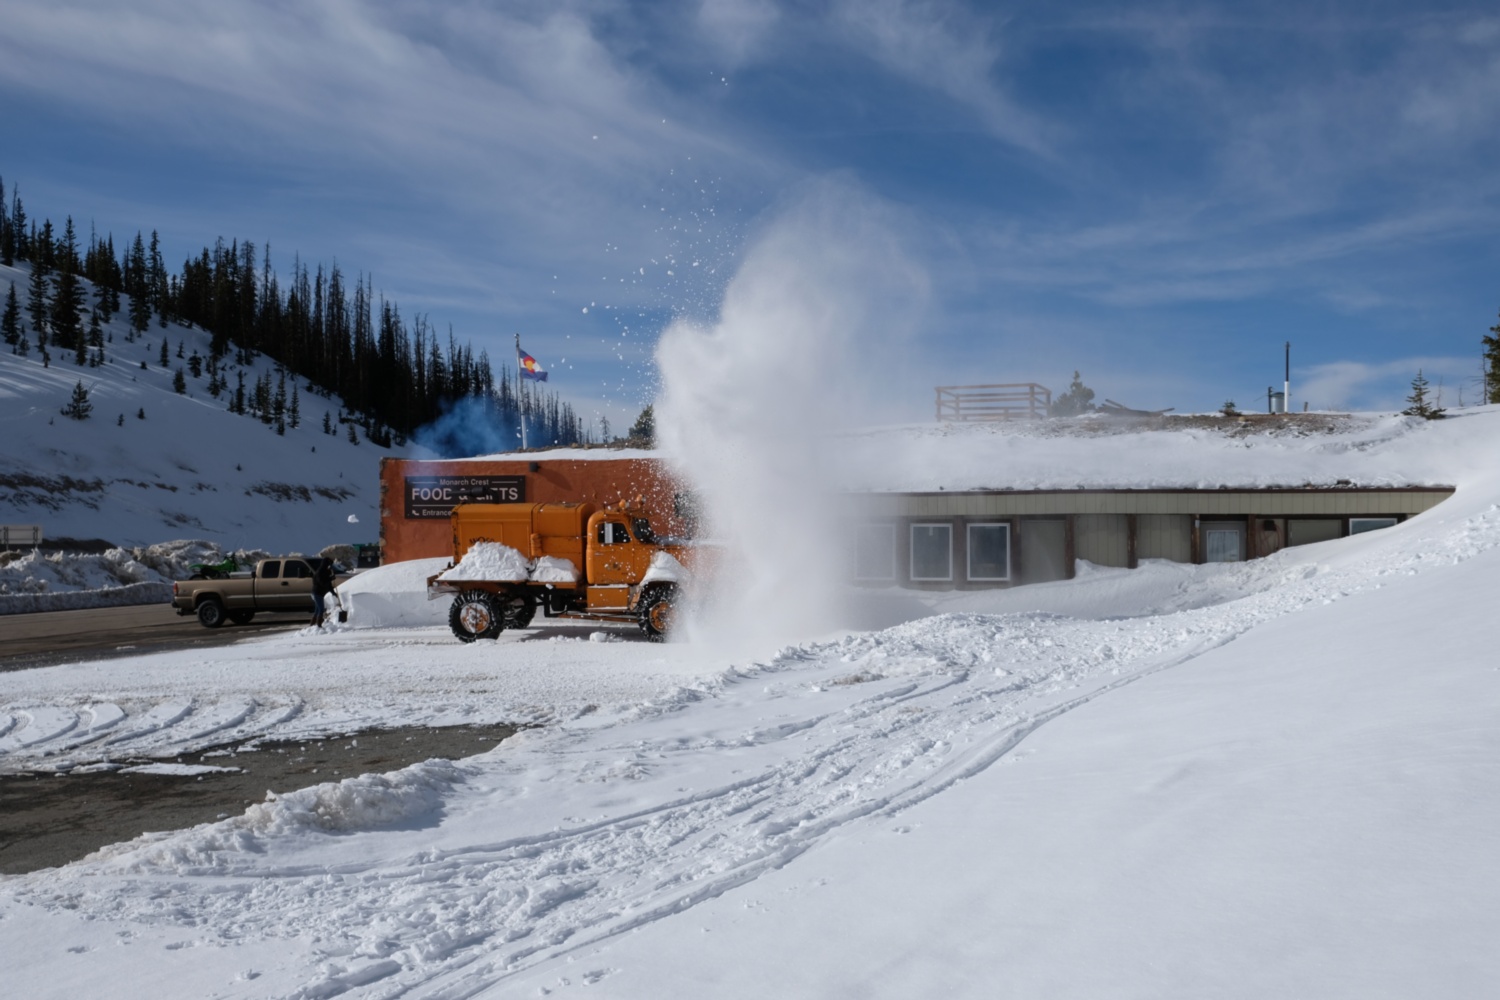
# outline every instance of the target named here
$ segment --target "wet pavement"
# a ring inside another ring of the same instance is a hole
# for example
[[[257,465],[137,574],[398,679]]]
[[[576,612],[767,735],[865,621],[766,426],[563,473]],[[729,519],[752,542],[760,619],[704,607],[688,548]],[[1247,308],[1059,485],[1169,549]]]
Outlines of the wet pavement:
[[[172,758],[133,761],[126,765],[161,763],[237,768],[241,770],[197,775],[175,775],[110,771],[0,775],[0,874],[13,874],[66,864],[107,845],[132,839],[144,832],[180,829],[240,814],[249,806],[265,800],[267,790],[279,793],[368,773],[384,773],[432,758],[460,759],[490,750],[517,730],[494,725],[374,730],[319,740],[238,744]]]

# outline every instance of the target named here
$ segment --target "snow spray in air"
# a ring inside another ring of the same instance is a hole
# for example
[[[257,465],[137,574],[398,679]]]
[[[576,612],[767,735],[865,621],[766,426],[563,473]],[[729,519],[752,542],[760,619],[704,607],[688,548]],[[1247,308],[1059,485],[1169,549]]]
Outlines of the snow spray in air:
[[[662,333],[656,355],[663,384],[656,408],[660,444],[677,471],[701,496],[708,536],[724,546],[710,591],[687,625],[688,635],[745,650],[796,640],[839,626],[848,576],[851,523],[833,497],[840,488],[838,431],[867,424],[882,411],[874,403],[901,382],[898,351],[926,299],[926,275],[900,251],[889,211],[845,182],[825,181],[800,190],[753,239],[712,323],[679,320]]]

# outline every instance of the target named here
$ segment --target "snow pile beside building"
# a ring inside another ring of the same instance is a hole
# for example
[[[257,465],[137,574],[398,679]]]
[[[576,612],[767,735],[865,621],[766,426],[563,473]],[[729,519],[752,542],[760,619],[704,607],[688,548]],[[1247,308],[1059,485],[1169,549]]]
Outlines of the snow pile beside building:
[[[338,586],[337,595],[348,615],[347,626],[356,628],[408,627],[446,624],[449,604],[442,601],[428,601],[426,593],[426,579],[443,571],[449,562],[445,557],[391,563],[359,573]]]

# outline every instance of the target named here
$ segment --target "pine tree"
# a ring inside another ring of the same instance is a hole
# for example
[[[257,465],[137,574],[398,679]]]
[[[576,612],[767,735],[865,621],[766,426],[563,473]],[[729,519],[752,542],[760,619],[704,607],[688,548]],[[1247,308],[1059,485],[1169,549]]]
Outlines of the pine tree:
[[[122,412],[117,419],[117,426],[123,426],[124,422],[124,416]]]
[[[169,286],[167,273],[164,264],[157,231],[153,230],[150,242],[147,277],[148,296],[151,305],[157,311],[159,324],[163,329],[168,325],[169,297]]]
[[[648,405],[641,412],[629,432],[628,437],[632,444],[638,447],[649,448],[654,446],[655,438],[654,409],[652,405]]]
[[[1094,410],[1093,400],[1096,393],[1082,383],[1080,372],[1075,370],[1072,381],[1067,392],[1060,395],[1052,402],[1050,412],[1051,416],[1076,416]]]
[[[47,275],[41,267],[33,264],[28,285],[28,300],[27,311],[32,329],[40,334],[45,330],[45,324],[50,312]]]
[[[16,252],[14,220],[7,214],[4,196],[3,183],[0,183],[0,265],[10,267],[14,265]]]
[[[164,338],[162,342],[159,357],[159,365],[165,368],[170,367],[169,348],[167,340]]]
[[[88,418],[94,405],[89,401],[89,391],[80,380],[76,384],[68,404],[61,409],[62,414],[76,420],[81,421]]]
[[[137,418],[140,420],[144,420],[146,417],[143,406],[138,409]]]
[[[85,301],[85,292],[76,274],[65,268],[59,271],[51,308],[53,339],[60,347],[76,349],[83,344],[82,312]]]
[[[329,435],[335,434],[332,424],[330,413],[325,410],[325,414],[323,420],[323,433]]]
[[[181,367],[175,370],[172,383],[174,391],[179,394],[186,394],[186,380],[184,371]]]
[[[300,402],[298,389],[294,379],[293,386],[293,391],[288,410],[288,415],[290,426],[294,429],[298,428],[300,424]]]
[[[1407,398],[1408,408],[1402,411],[1403,415],[1416,416],[1431,420],[1444,418],[1445,414],[1445,409],[1434,407],[1428,399],[1429,383],[1420,369],[1411,384],[1413,392]]]
[[[1484,350],[1483,394],[1485,403],[1500,403],[1500,321],[1482,339]]]
[[[192,377],[196,379],[201,377],[203,373],[203,363],[201,357],[195,350],[188,360],[188,368],[192,375]]]
[[[131,329],[137,335],[144,333],[149,326],[151,316],[150,295],[147,279],[146,250],[139,230],[127,257],[124,269],[124,290],[131,298],[129,313]]]
[[[0,328],[5,344],[14,347],[20,343],[21,335],[20,312],[14,282],[10,282],[3,313],[0,319]]]
[[[352,444],[358,444],[359,440],[354,423],[351,421],[347,426],[347,433],[348,441]]]
[[[11,235],[9,252],[16,258],[29,259],[30,250],[27,241],[27,217],[16,187],[12,186],[12,206],[10,220],[10,231]]]

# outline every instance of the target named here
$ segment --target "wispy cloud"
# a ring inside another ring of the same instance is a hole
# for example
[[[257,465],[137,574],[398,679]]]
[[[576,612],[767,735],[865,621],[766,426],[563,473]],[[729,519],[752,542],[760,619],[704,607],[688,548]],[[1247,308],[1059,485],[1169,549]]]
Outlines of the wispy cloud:
[[[1294,372],[1294,396],[1309,401],[1315,409],[1401,409],[1406,405],[1403,401],[1411,392],[1410,383],[1420,370],[1430,384],[1431,402],[1451,408],[1462,403],[1473,405],[1480,402],[1478,358],[1416,356],[1375,363],[1347,360],[1319,364]]]
[[[850,34],[850,45],[869,54],[889,71],[906,78],[915,85],[935,90],[972,112],[992,135],[1022,150],[1053,161],[1061,127],[1019,104],[1003,85],[1003,49],[999,41],[1004,26],[963,6],[943,0],[843,0],[834,7],[834,22]]]

